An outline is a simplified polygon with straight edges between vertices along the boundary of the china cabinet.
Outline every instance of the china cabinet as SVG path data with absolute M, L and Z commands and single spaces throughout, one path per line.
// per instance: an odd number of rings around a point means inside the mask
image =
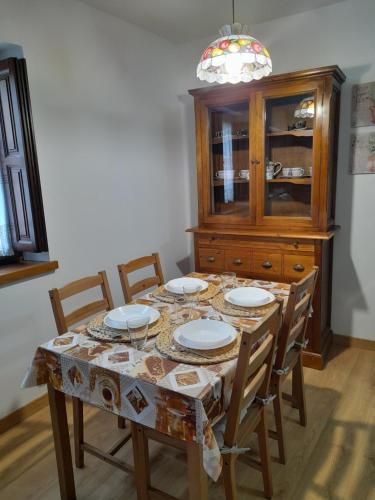
M 346 78 L 338 66 L 332 66 L 269 77 L 247 84 L 207 87 L 189 91 L 195 100 L 198 197 L 198 226 L 187 230 L 194 233 L 196 271 L 204 272 L 236 271 L 240 276 L 250 276 L 261 280 L 298 281 L 316 265 L 320 268 L 314 305 L 314 314 L 308 330 L 309 343 L 304 354 L 304 364 L 321 369 L 332 338 L 330 326 L 332 257 L 333 239 L 337 228 L 334 224 L 335 208 L 335 195 L 340 87 Z

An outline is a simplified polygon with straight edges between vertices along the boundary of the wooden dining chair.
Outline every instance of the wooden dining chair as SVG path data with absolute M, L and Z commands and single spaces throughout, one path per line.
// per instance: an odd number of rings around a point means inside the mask
M 100 271 L 97 275 L 89 276 L 72 282 L 58 289 L 54 288 L 49 291 L 50 298 L 57 329 L 59 335 L 66 333 L 72 326 L 88 319 L 92 316 L 101 312 L 113 309 L 113 302 L 107 278 L 105 271 Z M 76 467 L 81 468 L 84 466 L 84 450 L 108 462 L 111 461 L 111 454 L 115 453 L 130 439 L 131 435 L 130 431 L 113 447 L 109 453 L 103 452 L 84 441 L 83 403 L 78 397 L 72 397 L 73 409 L 74 440 L 75 458 Z M 62 302 L 67 299 L 86 291 L 96 288 L 101 287 L 102 298 L 101 298 L 76 309 L 68 314 L 64 313 Z M 124 417 L 118 417 L 118 427 L 122 429 L 126 426 Z M 85 325 L 82 325 L 74 330 L 78 332 L 85 330 Z M 118 461 L 113 456 L 113 461 Z
M 286 452 L 284 435 L 283 412 L 283 399 L 291 401 L 293 406 L 299 410 L 299 421 L 302 426 L 306 426 L 306 407 L 304 389 L 303 366 L 302 353 L 307 344 L 305 336 L 309 318 L 312 312 L 312 302 L 319 268 L 314 266 L 312 271 L 298 283 L 292 283 L 282 326 L 279 334 L 277 352 L 271 379 L 271 390 L 275 396 L 273 403 L 276 430 L 269 430 L 270 437 L 278 441 L 279 459 L 281 463 L 286 464 Z M 288 375 L 292 370 L 292 395 L 281 392 L 283 385 Z
M 159 286 L 165 283 L 158 253 L 154 253 L 149 256 L 144 256 L 130 261 L 124 264 L 119 264 L 118 269 L 125 302 L 129 303 L 133 300 L 133 296 L 154 286 Z M 130 285 L 129 280 L 129 274 L 149 266 L 154 266 L 155 276 L 149 277 L 136 282 Z
M 236 499 L 236 487 L 235 464 L 239 460 L 261 471 L 263 476 L 265 498 L 272 498 L 272 483 L 268 442 L 268 430 L 265 407 L 270 401 L 269 387 L 278 332 L 281 324 L 282 303 L 278 300 L 267 319 L 251 332 L 243 331 L 237 365 L 230 402 L 226 417 L 214 426 L 213 430 L 222 455 L 223 463 L 222 470 L 226 500 L 232 500 Z M 189 443 L 170 437 L 136 423 L 132 423 L 137 436 L 133 441 L 133 448 L 136 466 L 140 469 L 138 487 L 138 498 L 148 498 L 148 492 L 151 491 L 161 496 L 165 494 L 151 486 L 150 479 L 148 448 L 148 439 L 154 440 L 181 449 L 188 453 L 189 449 Z M 249 437 L 253 432 L 257 433 L 259 448 L 259 461 L 251 457 L 246 446 Z M 262 339 L 260 346 L 254 351 L 254 345 Z M 166 498 L 174 498 L 167 494 Z

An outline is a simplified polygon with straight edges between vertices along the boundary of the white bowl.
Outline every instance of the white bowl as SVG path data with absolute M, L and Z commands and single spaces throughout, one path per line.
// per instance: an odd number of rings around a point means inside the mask
M 156 322 L 160 317 L 160 312 L 157 310 L 149 306 L 141 304 L 128 305 L 117 308 L 111 311 L 105 316 L 104 321 L 105 325 L 111 328 L 126 330 L 127 328 L 127 322 L 130 317 L 139 316 L 149 316 L 149 324 Z
M 272 293 L 267 290 L 264 290 L 260 288 L 252 287 L 241 287 L 232 290 L 226 293 L 224 297 L 226 301 L 238 306 L 247 307 L 257 307 L 265 305 L 274 301 L 275 297 Z
M 237 332 L 235 328 L 229 324 L 221 321 L 213 320 L 207 320 L 199 319 L 184 324 L 177 328 L 174 333 L 174 340 L 184 347 L 199 350 L 206 350 L 219 348 L 227 345 L 234 341 L 237 335 Z
M 196 285 L 201 287 L 200 290 L 202 291 L 208 288 L 208 283 L 205 281 L 197 278 L 187 277 L 180 278 L 174 279 L 168 282 L 165 286 L 166 290 L 172 293 L 179 294 L 183 294 L 183 286 L 191 286 Z

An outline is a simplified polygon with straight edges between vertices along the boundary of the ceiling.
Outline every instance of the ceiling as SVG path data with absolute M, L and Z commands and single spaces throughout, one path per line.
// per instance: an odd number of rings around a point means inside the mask
M 231 0 L 82 0 L 83 2 L 147 30 L 176 43 L 186 42 L 214 35 L 223 24 L 231 22 L 232 13 Z M 235 0 L 236 10 L 236 20 L 245 24 L 253 25 L 258 23 L 307 11 L 340 2 L 345 0 Z

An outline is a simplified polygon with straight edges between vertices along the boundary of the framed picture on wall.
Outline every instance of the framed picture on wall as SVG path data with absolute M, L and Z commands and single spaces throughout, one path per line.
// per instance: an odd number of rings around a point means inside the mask
M 351 139 L 351 174 L 360 174 L 375 173 L 375 130 L 372 132 L 364 132 L 352 134 Z
M 351 126 L 354 127 L 371 126 L 375 125 L 375 82 L 368 82 L 370 83 L 352 85 L 352 105 Z

